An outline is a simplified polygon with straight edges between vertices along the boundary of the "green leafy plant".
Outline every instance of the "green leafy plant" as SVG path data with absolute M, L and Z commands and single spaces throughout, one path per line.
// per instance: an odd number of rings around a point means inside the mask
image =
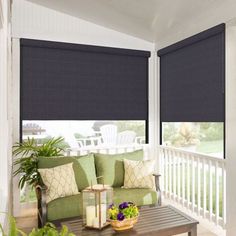
M 67 226 L 63 225 L 60 231 L 57 230 L 55 226 L 56 225 L 50 224 L 52 223 L 47 223 L 43 228 L 37 229 L 33 229 L 31 233 L 27 236 L 74 236 L 76 235 L 72 233 L 68 230 Z
M 38 159 L 38 157 L 45 157 L 62 156 L 62 152 L 65 150 L 59 146 L 65 140 L 61 137 L 57 137 L 59 138 L 52 138 L 50 139 L 46 142 L 41 145 L 38 145 L 36 140 L 33 138 L 31 139 L 29 138 L 25 141 L 21 143 L 16 143 L 13 147 L 13 154 L 16 158 L 14 162 L 15 167 L 16 165 L 16 169 L 14 172 L 14 176 L 18 175 L 19 174 L 20 175 L 20 179 L 18 184 L 21 189 L 25 186 L 26 183 L 32 186 L 34 186 L 40 183 L 40 176 L 37 169 Z
M 15 218 L 11 216 L 9 216 L 9 227 L 8 234 L 5 233 L 2 225 L 0 223 L 0 232 L 2 235 L 3 236 L 19 236 L 19 235 L 23 236 L 27 236 L 27 234 L 26 234 L 21 230 L 17 228 Z
M 56 227 L 51 223 L 47 223 L 43 228 L 37 229 L 34 228 L 28 235 L 28 236 L 75 236 L 75 234 L 71 233 L 65 225 L 62 226 L 61 230 L 58 231 Z M 9 217 L 9 227 L 8 234 L 5 233 L 3 228 L 1 224 L 0 225 L 0 233 L 2 233 L 2 236 L 27 236 L 27 234 L 25 233 L 21 230 L 17 228 L 16 222 L 14 217 L 10 216 Z

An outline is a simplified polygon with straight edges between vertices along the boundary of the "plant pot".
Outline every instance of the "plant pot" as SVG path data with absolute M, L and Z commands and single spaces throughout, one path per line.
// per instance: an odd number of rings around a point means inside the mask
M 127 219 L 122 220 L 124 221 L 114 220 L 110 220 L 111 225 L 115 231 L 120 231 L 127 230 L 133 228 L 133 226 L 137 223 L 138 219 L 138 216 L 133 218 Z

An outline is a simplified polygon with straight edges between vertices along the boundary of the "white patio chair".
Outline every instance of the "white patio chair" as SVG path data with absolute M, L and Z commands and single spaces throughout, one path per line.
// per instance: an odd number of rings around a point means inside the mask
M 135 138 L 135 143 L 139 145 L 140 144 L 145 144 L 145 136 L 138 136 L 136 137 Z
M 103 143 L 101 144 L 104 146 L 112 146 L 116 145 L 117 135 L 117 127 L 116 125 L 108 124 L 110 125 L 105 125 L 100 127 L 100 130 Z
M 123 131 L 119 133 L 118 132 L 117 139 L 117 145 L 127 145 L 135 143 L 135 141 L 136 133 L 133 131 L 125 130 L 127 131 Z

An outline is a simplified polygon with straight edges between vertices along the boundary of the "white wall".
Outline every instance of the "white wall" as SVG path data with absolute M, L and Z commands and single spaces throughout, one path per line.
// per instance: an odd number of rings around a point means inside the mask
M 9 65 L 10 55 L 10 47 L 9 26 L 8 17 L 9 9 L 8 0 L 0 0 L 0 212 L 6 212 L 9 210 L 10 184 L 11 179 L 10 176 L 10 167 L 9 154 L 10 150 L 9 122 L 9 118 L 10 114 L 8 108 L 8 104 L 9 100 L 8 95 L 8 87 L 9 75 L 8 71 L 10 64 Z M 0 222 L 5 228 L 6 224 L 6 216 L 0 213 Z
M 77 18 L 30 2 L 25 0 L 13 0 L 12 27 L 12 36 L 18 38 L 24 37 L 27 38 L 40 39 L 58 41 L 71 42 L 84 44 L 108 46 L 135 49 L 154 50 L 154 45 L 147 41 L 143 40 L 109 29 L 103 27 Z
M 13 47 L 13 78 L 14 84 L 13 88 L 14 94 L 20 94 L 19 93 L 19 42 L 18 38 L 24 38 L 37 39 L 75 43 L 103 46 L 151 51 L 151 57 L 149 60 L 149 124 L 150 143 L 153 148 L 157 141 L 156 136 L 157 138 L 156 117 L 156 82 L 155 78 L 156 70 L 156 60 L 155 45 L 147 41 L 97 25 L 69 15 L 36 4 L 25 0 L 14 0 L 12 8 L 12 27 Z M 19 128 L 19 100 L 17 95 L 16 96 L 13 102 L 14 106 L 13 110 L 14 114 L 13 129 L 13 141 L 17 141 L 19 134 L 18 132 Z M 21 215 L 22 213 L 19 205 L 19 201 L 18 197 L 14 197 L 14 215 Z M 13 189 L 17 189 L 15 185 Z M 154 157 L 155 153 L 152 154 Z
M 232 20 L 234 21 L 227 23 L 226 38 L 226 92 L 226 159 L 226 176 L 227 180 L 226 185 L 226 196 L 227 208 L 226 213 L 227 219 L 227 223 L 226 227 L 227 231 L 227 236 L 236 236 L 236 189 L 235 185 L 236 177 L 236 147 L 235 143 L 236 127 L 236 65 L 236 20 Z

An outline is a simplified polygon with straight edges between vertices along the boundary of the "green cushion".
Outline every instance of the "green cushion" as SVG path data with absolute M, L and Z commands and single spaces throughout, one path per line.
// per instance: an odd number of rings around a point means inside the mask
M 47 220 L 50 221 L 67 218 L 79 216 L 82 216 L 83 209 L 82 206 L 82 194 L 78 194 L 76 195 L 70 196 L 56 199 L 48 203 L 47 210 Z
M 67 218 L 79 216 L 82 216 L 83 209 L 82 200 L 82 194 L 83 193 L 72 196 L 66 197 L 56 199 L 48 203 L 47 208 L 47 220 L 50 221 Z M 125 201 L 130 201 L 134 203 L 138 206 L 156 204 L 158 200 L 158 197 L 157 192 L 151 189 L 130 189 L 118 188 L 114 188 L 113 202 L 117 205 Z
M 96 166 L 97 176 L 103 176 L 104 180 L 104 183 L 112 186 L 115 187 L 119 187 L 123 186 L 124 180 L 124 166 L 123 159 L 136 160 L 142 160 L 143 158 L 143 150 L 138 150 L 136 151 L 127 153 L 111 155 L 109 154 L 94 154 L 95 156 L 95 162 Z M 103 183 L 103 179 L 98 179 L 98 183 Z
M 51 168 L 73 162 L 73 167 L 75 175 L 75 179 L 79 190 L 80 191 L 87 187 L 91 184 L 91 180 L 93 184 L 97 184 L 96 173 L 95 169 L 94 156 L 93 154 L 89 154 L 89 155 L 77 157 L 40 157 L 39 160 L 38 164 L 38 168 Z
M 155 190 L 151 189 L 130 189 L 118 188 L 114 188 L 113 191 L 114 191 L 113 200 L 116 205 L 117 205 L 125 201 L 130 201 L 134 203 L 138 206 L 149 205 L 153 204 L 157 204 L 158 198 L 157 192 Z

